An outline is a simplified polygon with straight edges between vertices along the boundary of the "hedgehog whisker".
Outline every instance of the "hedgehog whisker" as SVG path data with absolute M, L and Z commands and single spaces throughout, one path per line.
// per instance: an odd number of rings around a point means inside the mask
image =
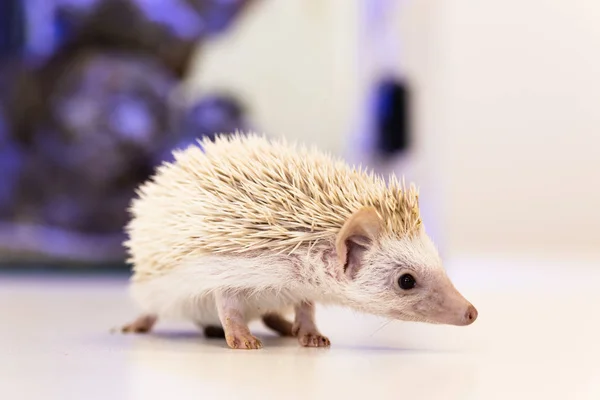
M 394 321 L 390 319 L 391 320 L 386 321 L 378 328 L 372 333 L 368 336 L 371 337 L 381 330 L 389 325 L 389 324 Z

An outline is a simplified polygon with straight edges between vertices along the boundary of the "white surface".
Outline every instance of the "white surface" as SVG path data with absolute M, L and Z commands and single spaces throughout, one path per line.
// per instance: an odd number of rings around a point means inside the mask
M 124 280 L 99 278 L 19 278 L 0 275 L 0 399 L 36 399 L 217 399 L 361 399 L 600 399 L 600 321 L 598 315 L 600 270 L 593 265 L 495 263 L 484 270 L 475 260 L 451 265 L 448 269 L 458 288 L 479 308 L 479 319 L 472 326 L 459 328 L 394 322 L 379 329 L 384 321 L 337 309 L 319 310 L 318 317 L 321 329 L 334 343 L 331 349 L 303 349 L 292 339 L 276 339 L 259 326 L 256 330 L 264 340 L 265 349 L 257 351 L 228 350 L 223 341 L 206 341 L 190 323 L 160 324 L 151 336 L 126 336 L 109 333 L 109 329 L 136 316 L 127 299 Z

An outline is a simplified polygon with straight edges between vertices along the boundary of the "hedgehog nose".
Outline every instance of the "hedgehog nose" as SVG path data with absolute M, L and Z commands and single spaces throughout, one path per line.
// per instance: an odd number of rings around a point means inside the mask
M 476 309 L 473 305 L 469 305 L 466 312 L 465 311 L 464 319 L 465 325 L 469 325 L 473 323 L 477 318 L 478 317 L 478 313 Z

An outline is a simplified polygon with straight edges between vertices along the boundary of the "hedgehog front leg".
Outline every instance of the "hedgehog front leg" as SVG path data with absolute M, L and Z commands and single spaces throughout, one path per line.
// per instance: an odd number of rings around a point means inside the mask
M 303 302 L 295 306 L 295 322 L 293 328 L 293 334 L 298 337 L 298 340 L 301 345 L 305 347 L 326 347 L 330 346 L 330 340 L 321 334 L 317 328 L 315 322 L 315 310 L 313 302 Z
M 221 321 L 225 334 L 226 341 L 230 348 L 235 349 L 258 349 L 262 348 L 262 344 L 260 340 L 253 336 L 250 331 L 244 315 L 244 299 L 239 293 L 223 292 L 216 295 L 216 304 L 220 321 Z

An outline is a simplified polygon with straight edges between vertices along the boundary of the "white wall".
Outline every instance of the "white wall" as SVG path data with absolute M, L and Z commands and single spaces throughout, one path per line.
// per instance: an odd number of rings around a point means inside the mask
M 457 254 L 480 252 L 519 253 L 551 257 L 560 253 L 576 257 L 600 253 L 600 56 L 600 2 L 593 0 L 427 0 L 411 10 L 412 22 L 426 15 L 427 25 L 412 25 L 413 68 L 423 89 L 420 115 L 429 163 L 436 168 L 436 176 L 444 191 L 443 214 L 447 247 Z

